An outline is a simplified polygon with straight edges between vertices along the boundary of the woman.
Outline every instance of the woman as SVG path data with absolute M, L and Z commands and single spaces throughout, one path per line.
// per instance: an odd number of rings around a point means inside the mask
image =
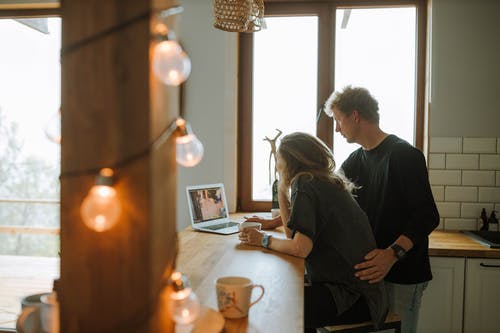
M 387 300 L 383 282 L 370 284 L 355 277 L 354 265 L 362 261 L 365 254 L 377 247 L 367 218 L 350 193 L 353 185 L 334 172 L 335 163 L 329 148 L 317 138 L 309 134 L 296 132 L 282 138 L 277 154 L 277 168 L 279 175 L 279 189 L 278 196 L 282 221 L 288 221 L 284 227 L 287 238 L 276 238 L 256 229 L 246 228 L 238 236 L 242 243 L 257 246 L 263 246 L 276 251 L 304 258 L 308 283 L 305 287 L 304 302 L 305 332 L 315 332 L 315 328 L 336 324 L 372 320 L 375 326 L 384 321 L 387 311 Z

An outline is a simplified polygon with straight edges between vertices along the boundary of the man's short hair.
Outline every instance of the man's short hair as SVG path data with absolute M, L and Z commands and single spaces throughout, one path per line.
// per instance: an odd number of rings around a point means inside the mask
M 344 114 L 349 115 L 355 110 L 357 110 L 360 116 L 369 122 L 378 124 L 379 122 L 378 102 L 370 93 L 366 88 L 360 87 L 353 87 L 349 85 L 343 88 L 342 92 L 337 91 L 331 94 L 325 103 L 324 108 L 325 113 L 331 117 L 333 116 L 333 108 L 336 108 Z

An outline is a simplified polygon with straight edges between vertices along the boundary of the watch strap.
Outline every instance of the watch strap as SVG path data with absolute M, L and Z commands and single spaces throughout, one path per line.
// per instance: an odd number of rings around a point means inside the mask
M 393 243 L 390 247 L 394 252 L 396 258 L 399 260 L 403 259 L 406 255 L 406 250 L 402 247 L 396 243 Z
M 264 234 L 262 238 L 261 243 L 262 247 L 267 248 L 269 248 L 269 246 L 271 235 L 269 234 Z

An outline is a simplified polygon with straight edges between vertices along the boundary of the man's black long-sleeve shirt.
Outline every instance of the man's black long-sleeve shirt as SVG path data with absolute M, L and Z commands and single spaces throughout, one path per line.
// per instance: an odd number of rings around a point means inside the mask
M 424 282 L 432 279 L 428 253 L 428 236 L 436 227 L 439 223 L 439 214 L 434 201 L 429 182 L 425 159 L 422 153 L 410 144 L 394 135 L 389 135 L 375 148 L 368 151 L 361 148 L 352 153 L 342 166 L 343 173 L 359 187 L 355 192 L 356 199 L 361 207 L 367 214 L 379 248 L 388 248 L 400 235 L 404 235 L 411 239 L 414 245 L 403 259 L 395 263 L 385 279 L 390 282 L 404 284 L 411 284 Z

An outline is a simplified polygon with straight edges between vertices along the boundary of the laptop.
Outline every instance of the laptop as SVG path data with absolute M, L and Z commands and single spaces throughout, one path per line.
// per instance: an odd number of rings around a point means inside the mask
M 239 222 L 230 221 L 223 183 L 214 184 L 187 186 L 186 188 L 190 217 L 192 227 L 196 230 L 221 234 L 230 234 L 237 233 Z

